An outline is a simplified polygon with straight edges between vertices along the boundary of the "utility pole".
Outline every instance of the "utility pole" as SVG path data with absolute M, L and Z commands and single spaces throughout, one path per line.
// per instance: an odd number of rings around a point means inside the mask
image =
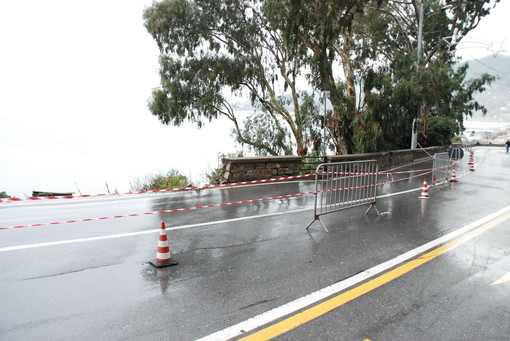
M 324 108 L 323 127 L 323 146 L 324 152 L 323 156 L 326 156 L 327 152 L 326 133 L 326 128 L 327 120 L 326 118 L 327 114 L 326 103 L 327 97 L 328 99 L 330 95 L 330 91 L 325 91 L 327 90 L 323 91 L 324 99 Z
M 417 70 L 419 71 L 421 66 L 423 39 L 424 12 L 424 5 L 423 0 L 418 0 L 419 3 L 418 8 L 419 12 L 418 17 L 418 26 L 417 49 Z M 416 149 L 417 143 L 417 136 L 418 138 L 417 129 L 417 120 L 416 117 L 413 121 L 412 126 L 411 145 L 411 149 Z
M 417 120 L 418 119 L 414 118 L 412 124 L 412 132 L 411 141 L 411 145 L 410 149 L 416 149 L 417 143 L 417 136 L 418 138 L 417 129 Z

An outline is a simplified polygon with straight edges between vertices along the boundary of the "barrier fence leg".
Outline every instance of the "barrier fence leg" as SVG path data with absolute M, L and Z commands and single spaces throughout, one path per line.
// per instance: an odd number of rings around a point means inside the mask
M 365 213 L 366 216 L 372 208 L 375 210 L 378 216 L 381 216 L 381 214 L 376 205 L 376 201 L 374 201 L 370 203 L 370 206 Z
M 312 226 L 315 221 L 319 221 L 320 223 L 323 227 L 326 232 L 329 232 L 328 228 L 326 226 L 322 221 L 319 216 L 315 215 L 314 214 L 314 219 L 306 228 L 307 230 Z

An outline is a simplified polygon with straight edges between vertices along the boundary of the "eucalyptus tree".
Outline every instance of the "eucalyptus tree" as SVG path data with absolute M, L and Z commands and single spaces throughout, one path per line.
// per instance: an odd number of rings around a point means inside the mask
M 200 125 L 224 115 L 232 122 L 234 134 L 239 142 L 252 148 L 259 154 L 292 154 L 294 147 L 298 155 L 306 155 L 312 142 L 314 125 L 317 114 L 310 95 L 299 89 L 298 83 L 305 68 L 301 59 L 296 57 L 297 50 L 283 43 L 280 31 L 274 28 L 267 19 L 263 0 L 164 0 L 155 3 L 144 11 L 145 26 L 157 43 L 160 51 L 160 66 L 161 84 L 153 93 L 149 105 L 151 112 L 165 124 L 181 125 L 186 120 Z M 256 112 L 243 123 L 232 104 L 239 97 L 249 97 Z
M 395 136 L 401 128 L 409 131 L 414 118 L 419 118 L 423 141 L 427 138 L 429 116 L 443 116 L 457 122 L 461 130 L 464 116 L 471 116 L 475 111 L 479 110 L 485 113 L 486 109 L 473 98 L 474 94 L 485 90 L 485 87 L 493 81 L 494 77 L 485 74 L 475 79 L 466 80 L 467 65 L 458 67 L 459 59 L 455 57 L 456 48 L 468 32 L 475 28 L 483 18 L 490 13 L 491 7 L 499 1 L 483 0 L 464 1 L 440 0 L 413 0 L 403 1 L 389 0 L 378 6 L 367 6 L 365 14 L 358 22 L 369 23 L 357 25 L 357 31 L 360 43 L 360 49 L 366 55 L 370 55 L 365 51 L 371 51 L 370 60 L 378 60 L 371 65 L 365 65 L 364 72 L 368 75 L 363 86 L 365 105 L 362 116 L 357 120 L 368 122 L 375 120 L 381 123 L 380 136 Z M 364 131 L 359 128 L 358 133 L 363 137 Z M 403 140 L 408 146 L 409 136 Z
M 386 1 L 340 0 L 268 0 L 266 5 L 272 9 L 270 19 L 283 32 L 287 43 L 298 49 L 299 55 L 311 70 L 310 80 L 317 89 L 331 91 L 331 101 L 334 107 L 334 115 L 327 123 L 338 154 L 384 150 L 409 146 L 411 125 L 415 117 L 421 118 L 422 135 L 426 136 L 429 115 L 449 115 L 461 123 L 463 115 L 470 115 L 475 110 L 485 109 L 472 98 L 475 92 L 482 91 L 491 80 L 491 76 L 483 75 L 479 80 L 465 81 L 465 70 L 455 68 L 455 49 L 469 31 L 475 28 L 483 17 L 489 14 L 491 5 L 495 1 L 485 0 L 462 1 L 458 0 L 390 0 Z
M 363 12 L 365 5 L 373 1 L 366 0 L 268 0 L 266 5 L 269 10 L 269 17 L 274 26 L 282 31 L 287 44 L 298 51 L 298 55 L 310 68 L 311 72 L 309 76 L 310 81 L 317 90 L 329 92 L 331 102 L 334 108 L 333 115 L 328 121 L 327 126 L 332 139 L 333 148 L 337 154 L 347 154 L 355 151 L 352 123 L 357 110 L 356 103 L 355 70 L 352 63 L 353 49 L 356 43 L 352 31 L 352 26 L 357 15 Z

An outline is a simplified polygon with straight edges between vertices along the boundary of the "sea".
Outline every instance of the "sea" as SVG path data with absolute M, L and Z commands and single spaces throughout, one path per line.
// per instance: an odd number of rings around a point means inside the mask
M 122 122 L 106 118 L 101 121 L 81 119 L 67 120 L 64 124 L 60 121 L 55 129 L 47 129 L 47 122 L 25 124 L 22 118 L 2 122 L 3 143 L 0 147 L 0 191 L 14 197 L 24 198 L 32 195 L 32 191 L 63 192 L 84 195 L 130 192 L 133 184 L 154 174 L 165 173 L 173 169 L 186 176 L 191 183 L 196 185 L 206 183 L 206 175 L 221 165 L 221 156 L 240 150 L 231 135 L 231 125 L 228 119 L 221 119 L 207 123 L 199 130 L 193 123 L 186 123 L 179 127 L 162 125 L 155 116 L 148 115 Z

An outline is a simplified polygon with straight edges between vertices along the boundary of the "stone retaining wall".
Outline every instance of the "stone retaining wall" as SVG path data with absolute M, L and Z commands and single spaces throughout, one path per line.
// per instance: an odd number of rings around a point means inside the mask
M 302 157 L 290 156 L 280 156 L 276 157 L 257 157 L 235 158 L 223 158 L 223 170 L 222 183 L 227 183 L 247 181 L 267 179 L 270 178 L 296 175 L 300 174 L 302 161 Z
M 303 157 L 293 156 L 277 156 L 273 157 L 257 157 L 235 158 L 223 158 L 222 183 L 231 183 L 267 179 L 277 177 L 293 176 L 301 174 L 302 162 Z M 338 162 L 344 162 L 366 160 L 376 160 L 380 170 L 389 169 L 389 168 L 410 163 L 416 160 L 427 157 L 433 154 L 446 151 L 449 147 L 431 147 L 424 150 L 401 150 L 377 153 L 340 155 L 328 156 L 325 158 L 327 163 Z

